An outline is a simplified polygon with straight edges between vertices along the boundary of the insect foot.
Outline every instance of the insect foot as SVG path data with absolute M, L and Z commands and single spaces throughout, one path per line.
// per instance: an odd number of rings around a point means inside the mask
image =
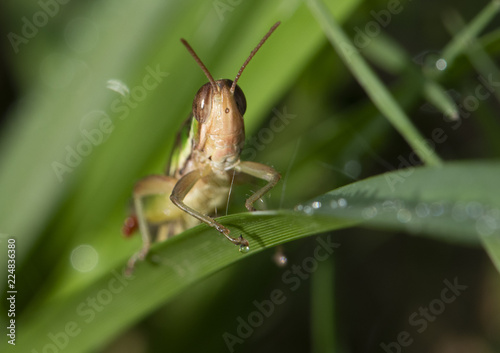
M 247 202 L 245 206 L 246 206 L 246 207 L 249 212 L 253 212 L 257 210 L 252 206 L 252 204 Z
M 131 277 L 134 271 L 135 267 L 135 263 L 137 262 L 138 258 L 137 254 L 136 254 L 129 260 L 125 269 L 124 272 L 125 277 Z
M 234 238 L 229 235 L 229 231 L 227 228 L 223 227 L 227 232 L 223 232 L 218 229 L 226 238 L 234 244 L 239 246 L 239 251 L 245 253 L 249 251 L 249 244 L 247 240 L 241 235 L 237 238 Z
M 239 247 L 239 251 L 243 253 L 245 253 L 249 252 L 250 249 L 248 241 L 247 241 L 241 234 L 238 239 L 240 245 Z

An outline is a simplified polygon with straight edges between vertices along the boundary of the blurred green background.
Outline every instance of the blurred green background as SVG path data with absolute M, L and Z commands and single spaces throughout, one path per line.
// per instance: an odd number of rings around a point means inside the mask
M 422 238 L 414 229 L 382 225 L 374 228 L 353 228 L 321 233 L 327 226 L 294 222 L 288 211 L 338 187 L 382 173 L 422 164 L 405 140 L 374 105 L 330 43 L 306 1 L 286 1 L 80 1 L 42 0 L 35 2 L 5 0 L 0 6 L 2 37 L 1 57 L 0 214 L 1 265 L 6 263 L 7 239 L 16 238 L 16 347 L 9 345 L 4 334 L 0 346 L 5 351 L 40 352 L 173 352 L 177 351 L 250 352 L 494 352 L 500 349 L 500 283 L 497 270 L 474 234 L 466 242 L 458 236 L 456 212 L 438 233 L 447 234 L 446 241 L 429 231 Z M 132 187 L 144 175 L 163 172 L 176 132 L 189 113 L 194 95 L 206 78 L 178 39 L 186 38 L 215 77 L 233 79 L 244 60 L 274 22 L 283 22 L 250 63 L 239 81 L 247 100 L 246 126 L 247 146 L 241 158 L 269 164 L 282 173 L 283 179 L 259 209 L 283 210 L 283 228 L 293 228 L 303 238 L 283 245 L 288 267 L 276 266 L 274 248 L 243 257 L 203 226 L 159 246 L 151 261 L 141 264 L 133 281 L 120 276 L 125 261 L 140 247 L 140 238 L 123 239 L 119 230 L 128 211 Z M 497 1 L 347 1 L 324 1 L 328 8 L 424 138 L 431 139 L 435 130 L 443 131 L 447 139 L 433 148 L 443 161 L 496 160 L 500 152 L 500 122 L 498 117 L 500 76 L 498 65 L 500 38 Z M 204 252 L 161 258 L 171 249 L 189 250 L 204 231 L 211 257 L 222 259 L 204 272 Z M 229 214 L 245 212 L 244 200 L 258 184 L 236 186 L 232 193 Z M 490 188 L 492 198 L 498 194 L 496 184 L 452 190 L 458 201 L 467 193 L 480 197 L 476 187 Z M 163 267 L 154 264 L 155 258 L 187 280 L 162 282 Z M 446 304 L 441 293 L 454 281 L 465 287 Z M 319 244 L 335 243 L 335 251 L 323 261 L 316 256 Z M 481 204 L 468 203 L 463 212 L 470 216 L 484 211 Z M 240 216 L 242 227 L 259 227 L 249 214 Z M 1 326 L 7 325 L 8 301 L 2 300 Z M 6 294 L 7 272 L 2 269 L 0 288 Z M 435 67 L 441 57 L 448 58 L 444 71 Z M 274 229 L 262 227 L 263 236 L 271 237 Z M 266 247 L 293 239 L 285 235 Z M 498 208 L 496 216 L 496 237 L 500 228 Z

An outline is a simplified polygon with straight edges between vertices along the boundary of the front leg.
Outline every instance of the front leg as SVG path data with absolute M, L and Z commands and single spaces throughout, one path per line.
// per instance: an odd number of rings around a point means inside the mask
M 244 251 L 248 250 L 248 241 L 241 236 L 238 238 L 234 238 L 229 235 L 230 231 L 212 218 L 199 212 L 188 206 L 184 203 L 184 199 L 189 192 L 202 177 L 211 177 L 211 171 L 203 173 L 201 170 L 194 170 L 180 178 L 174 187 L 170 199 L 175 205 L 185 212 L 201 221 L 202 222 L 214 228 L 225 236 L 230 241 L 236 245 L 240 245 L 240 250 Z
M 235 168 L 236 171 L 250 175 L 255 177 L 261 179 L 268 181 L 268 183 L 248 198 L 245 203 L 247 210 L 251 211 L 255 211 L 253 204 L 276 185 L 279 180 L 280 180 L 281 176 L 275 169 L 266 165 L 254 162 L 247 161 L 243 161 L 238 164 Z

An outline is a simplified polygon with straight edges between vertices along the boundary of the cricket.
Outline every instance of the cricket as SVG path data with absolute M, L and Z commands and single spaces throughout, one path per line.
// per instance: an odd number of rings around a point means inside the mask
M 268 182 L 246 200 L 245 206 L 248 211 L 255 211 L 253 204 L 276 185 L 282 176 L 274 169 L 264 164 L 250 161 L 241 161 L 240 156 L 245 140 L 245 133 L 243 116 L 246 110 L 246 99 L 243 92 L 237 83 L 247 65 L 268 38 L 281 23 L 277 22 L 267 32 L 242 65 L 233 81 L 229 79 L 214 80 L 212 75 L 186 40 L 180 39 L 205 74 L 209 81 L 198 90 L 193 101 L 192 113 L 179 131 L 164 174 L 147 176 L 136 183 L 133 189 L 133 212 L 125 220 L 122 231 L 125 236 L 131 236 L 138 228 L 142 238 L 142 248 L 129 259 L 125 273 L 131 275 L 137 262 L 146 258 L 153 243 L 163 241 L 202 222 L 214 228 L 243 252 L 249 251 L 249 243 L 243 236 L 233 237 L 228 229 L 213 218 L 217 208 L 222 208 L 228 203 L 231 188 L 239 176 L 247 175 Z

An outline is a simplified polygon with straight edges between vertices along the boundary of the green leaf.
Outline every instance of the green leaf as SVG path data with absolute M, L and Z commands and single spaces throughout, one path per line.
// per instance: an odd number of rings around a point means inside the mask
M 343 219 L 362 221 L 364 226 L 386 229 L 402 230 L 416 235 L 425 234 L 450 242 L 476 243 L 483 241 L 498 270 L 500 271 L 499 243 L 500 227 L 500 190 L 495 186 L 500 175 L 500 162 L 477 162 L 447 163 L 444 167 L 424 168 L 411 168 L 390 172 L 339 188 L 298 207 L 306 213 L 312 215 L 335 215 Z
M 500 2 L 493 0 L 487 5 L 469 22 L 467 26 L 454 36 L 452 40 L 443 48 L 442 56 L 447 65 L 451 65 L 457 56 L 465 52 L 472 42 L 485 28 L 493 19 L 497 14 L 500 9 Z
M 370 227 L 405 231 L 415 235 L 424 234 L 453 242 L 477 243 L 478 236 L 483 240 L 496 265 L 500 264 L 499 250 L 500 222 L 500 190 L 492 187 L 500 174 L 500 163 L 492 162 L 450 163 L 442 167 L 423 167 L 395 171 L 350 184 L 316 198 L 297 207 L 297 211 L 273 211 L 237 214 L 219 218 L 221 222 L 230 228 L 233 233 L 241 233 L 249 240 L 251 251 L 247 254 L 239 254 L 236 247 L 205 225 L 197 226 L 153 248 L 152 261 L 147 261 L 139 264 L 133 278 L 129 279 L 120 276 L 125 264 L 125 259 L 83 287 L 56 291 L 36 308 L 28 309 L 19 324 L 26 336 L 31 338 L 29 343 L 21 343 L 39 349 L 50 342 L 46 334 L 63 331 L 67 325 L 78 334 L 70 340 L 68 347 L 73 352 L 84 352 L 98 347 L 124 328 L 156 308 L 192 284 L 229 265 L 270 247 L 314 234 L 359 225 Z M 73 272 L 71 277 L 86 277 Z
M 306 215 L 288 211 L 275 211 L 232 215 L 219 219 L 235 233 L 242 233 L 251 244 L 250 254 L 242 254 L 231 244 L 211 228 L 204 225 L 193 228 L 155 247 L 153 251 L 157 264 L 147 262 L 139 263 L 133 277 L 128 279 L 121 276 L 125 261 L 118 266 L 81 288 L 61 293 L 53 293 L 52 297 L 39 304 L 37 309 L 27 309 L 25 317 L 18 322 L 26 337 L 30 337 L 29 341 L 20 342 L 21 347 L 41 349 L 46 344 L 50 342 L 46 334 L 64 331 L 66 325 L 75 326 L 78 333 L 69 343 L 67 349 L 72 352 L 85 352 L 98 347 L 129 325 L 153 310 L 192 284 L 235 262 L 257 253 L 265 248 L 320 232 L 345 227 L 355 222 L 333 218 L 314 220 Z M 81 282 L 85 274 L 79 274 L 73 271 L 72 276 Z
M 336 332 L 337 332 L 335 322 L 336 315 L 334 305 L 335 301 L 334 280 L 334 266 L 332 257 L 330 257 L 323 262 L 319 262 L 317 271 L 313 274 L 311 286 L 311 334 L 313 337 L 313 352 L 318 353 L 338 351 L 339 344 Z
M 309 0 L 308 4 L 332 45 L 363 88 L 377 107 L 412 147 L 423 161 L 430 165 L 438 165 L 441 163 L 440 159 L 437 155 L 425 142 L 425 140 L 411 122 L 409 118 L 376 75 L 364 60 L 357 49 L 331 15 L 326 6 L 319 0 Z

